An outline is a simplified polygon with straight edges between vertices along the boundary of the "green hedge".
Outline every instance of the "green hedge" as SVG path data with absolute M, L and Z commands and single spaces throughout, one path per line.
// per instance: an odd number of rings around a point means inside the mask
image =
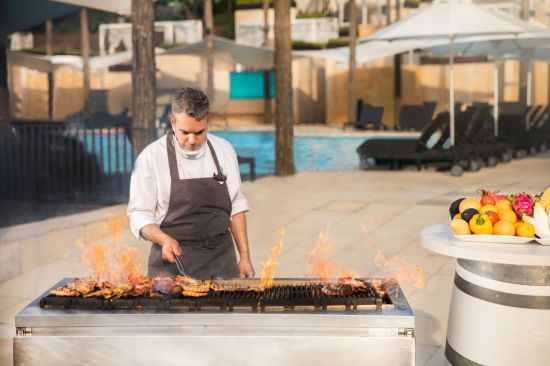
M 349 38 L 337 38 L 335 39 L 331 39 L 326 43 L 313 42 L 309 42 L 298 40 L 292 41 L 292 50 L 318 50 L 327 48 L 332 48 L 345 47 L 349 45 Z
M 322 43 L 301 41 L 302 40 L 295 40 L 297 41 L 292 41 L 292 49 L 295 50 L 319 50 L 324 48 L 326 44 Z
M 82 56 L 81 49 L 53 49 L 53 55 L 63 55 Z M 34 47 L 36 48 L 31 48 L 20 50 L 23 52 L 40 55 L 46 55 L 46 49 L 42 47 Z M 90 56 L 97 56 L 99 55 L 99 51 L 95 50 L 91 50 L 90 52 Z
M 239 9 L 247 9 L 262 8 L 263 4 L 262 0 L 236 0 L 236 8 Z M 271 6 L 273 6 L 273 0 L 269 0 L 270 7 Z
M 349 39 L 345 37 L 339 37 L 341 38 L 331 39 L 329 40 L 326 45 L 326 48 L 332 48 L 345 47 L 349 45 Z
M 340 26 L 339 29 L 339 36 L 341 37 L 345 37 L 349 36 L 349 26 Z
M 236 8 L 239 9 L 253 9 L 262 8 L 263 4 L 262 0 L 236 0 Z M 296 5 L 294 0 L 292 1 L 291 2 L 291 7 L 295 7 Z M 269 0 L 270 7 L 273 7 L 273 0 Z
M 329 16 L 329 13 L 317 11 L 309 12 L 298 11 L 296 18 L 299 19 L 319 18 L 324 18 Z
M 182 47 L 186 46 L 187 44 L 183 42 L 179 43 L 168 43 L 164 42 L 159 46 L 162 48 L 166 49 L 170 49 Z

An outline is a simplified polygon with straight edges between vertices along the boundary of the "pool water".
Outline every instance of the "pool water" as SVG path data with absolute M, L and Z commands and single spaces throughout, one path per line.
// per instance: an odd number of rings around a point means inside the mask
M 294 151 L 295 163 L 297 171 L 335 171 L 356 170 L 359 165 L 359 159 L 355 150 L 366 138 L 362 136 L 353 137 L 347 136 L 301 136 L 294 136 Z M 275 168 L 274 132 L 266 131 L 215 131 L 210 133 L 228 140 L 232 144 L 238 155 L 255 158 L 257 176 L 274 174 Z

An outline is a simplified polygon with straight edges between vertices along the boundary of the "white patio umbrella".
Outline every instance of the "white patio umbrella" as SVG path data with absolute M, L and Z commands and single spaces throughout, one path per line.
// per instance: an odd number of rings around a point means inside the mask
M 49 0 L 51 1 L 69 4 L 78 6 L 82 7 L 91 8 L 104 11 L 116 13 L 123 15 L 131 15 L 131 0 Z
M 455 122 L 454 99 L 454 43 L 464 37 L 498 35 L 514 35 L 526 32 L 522 27 L 501 13 L 481 7 L 472 3 L 468 0 L 439 0 L 433 2 L 431 6 L 420 10 L 408 17 L 378 31 L 365 38 L 367 40 L 384 40 L 389 42 L 399 40 L 428 39 L 448 39 L 450 64 L 449 69 L 449 93 L 451 145 L 455 145 Z
M 420 40 L 402 40 L 389 43 L 385 41 L 372 41 L 363 43 L 359 43 L 356 47 L 356 60 L 357 64 L 363 64 L 378 59 L 391 56 L 415 49 L 420 49 L 448 43 L 446 40 L 436 40 L 422 39 Z M 293 55 L 327 59 L 333 60 L 340 63 L 345 64 L 349 64 L 349 46 L 336 48 L 319 50 L 313 50 L 293 51 Z
M 213 39 L 213 50 L 215 60 L 227 63 L 231 65 L 238 63 L 250 68 L 263 69 L 273 67 L 273 49 L 252 46 L 240 44 L 233 40 L 214 36 Z M 201 56 L 205 55 L 206 49 L 206 38 L 199 42 L 167 50 L 164 54 L 187 54 Z
M 517 35 L 481 36 L 463 38 L 454 44 L 454 52 L 465 55 L 480 56 L 487 56 L 493 58 L 493 85 L 494 101 L 493 105 L 494 123 L 494 134 L 498 137 L 499 97 L 499 77 L 498 64 L 500 60 L 507 58 L 512 58 L 523 59 L 529 62 L 534 59 L 537 47 L 546 45 L 550 45 L 550 30 L 533 23 L 513 19 L 513 21 L 525 29 L 524 33 Z M 450 45 L 441 45 L 437 46 L 424 48 L 424 51 L 440 54 L 450 52 Z M 529 89 L 530 77 L 528 77 L 528 91 Z M 539 52 L 538 56 L 541 57 L 543 53 Z

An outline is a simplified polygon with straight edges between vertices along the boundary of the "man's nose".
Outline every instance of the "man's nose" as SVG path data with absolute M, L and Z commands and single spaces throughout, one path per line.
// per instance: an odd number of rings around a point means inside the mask
M 191 145 L 195 145 L 197 140 L 195 135 L 194 134 L 190 134 L 188 139 L 188 143 Z

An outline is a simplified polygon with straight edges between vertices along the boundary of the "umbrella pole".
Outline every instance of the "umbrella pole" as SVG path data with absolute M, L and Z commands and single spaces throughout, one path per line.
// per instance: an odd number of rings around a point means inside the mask
M 494 105 L 493 107 L 494 111 L 494 133 L 495 137 L 498 137 L 499 131 L 498 132 L 499 122 L 499 77 L 498 64 L 498 60 L 495 56 L 493 66 L 493 71 Z
M 449 91 L 450 97 L 449 95 L 450 123 L 450 132 L 451 146 L 455 146 L 455 123 L 454 92 L 454 50 L 453 48 L 454 38 L 452 35 L 450 38 L 450 54 L 449 77 Z
M 531 60 L 532 59 L 528 58 L 527 65 L 527 85 L 526 96 L 527 106 L 530 106 L 532 103 L 532 89 L 531 91 L 532 85 L 532 65 Z M 530 129 L 530 117 L 529 113 L 526 113 L 526 120 L 525 118 L 526 126 L 525 125 L 526 129 L 528 132 Z

